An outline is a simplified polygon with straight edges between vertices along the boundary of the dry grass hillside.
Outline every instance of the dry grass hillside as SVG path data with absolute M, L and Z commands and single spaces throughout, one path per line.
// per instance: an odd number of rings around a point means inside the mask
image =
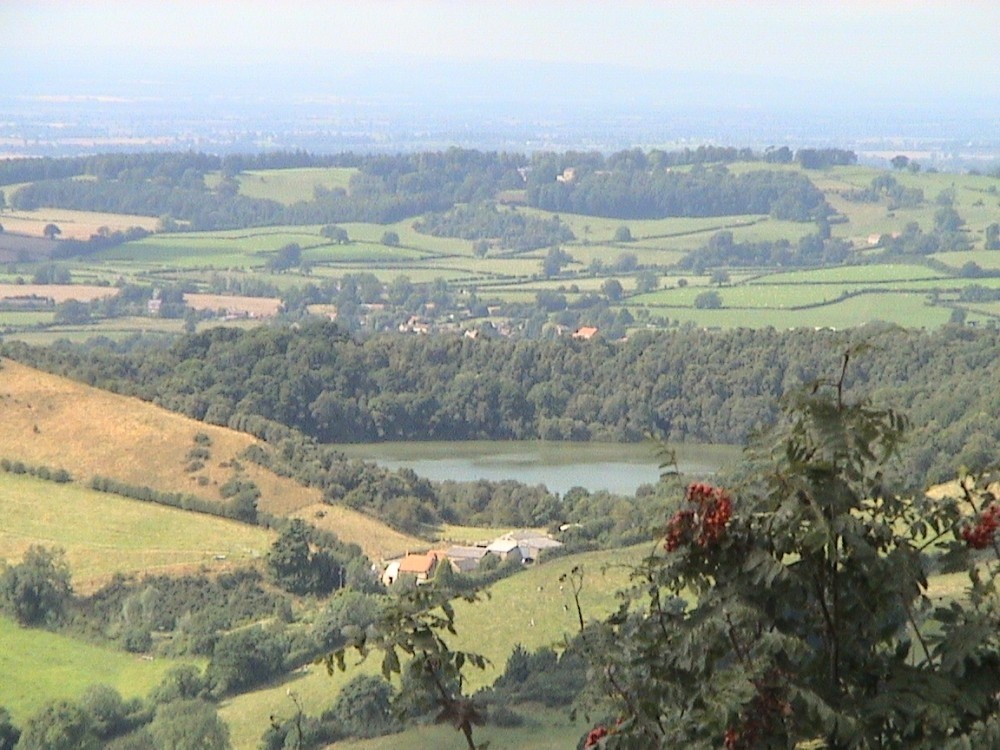
M 30 465 L 67 469 L 76 481 L 86 484 L 95 474 L 162 491 L 189 493 L 211 501 L 221 501 L 218 487 L 234 476 L 233 460 L 256 439 L 249 435 L 195 421 L 139 400 L 102 391 L 4 359 L 0 363 L 0 458 L 19 460 Z M 241 469 L 261 490 L 260 510 L 286 516 L 309 509 L 305 517 L 314 516 L 321 501 L 320 493 L 243 460 Z M 378 521 L 346 509 L 335 509 L 340 522 L 333 529 L 343 541 L 358 543 L 371 556 L 399 554 L 427 543 L 394 531 Z M 211 437 L 210 454 L 199 471 L 187 471 L 189 451 L 196 447 L 195 436 L 201 432 Z

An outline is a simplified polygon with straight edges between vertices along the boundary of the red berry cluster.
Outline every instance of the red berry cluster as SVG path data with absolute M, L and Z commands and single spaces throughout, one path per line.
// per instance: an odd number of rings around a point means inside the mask
M 973 526 L 967 526 L 961 530 L 961 536 L 971 548 L 980 550 L 988 547 L 993 543 L 996 531 L 1000 526 L 1000 505 L 993 503 L 980 513 L 977 523 Z
M 703 548 L 711 546 L 721 538 L 732 515 L 732 501 L 727 491 L 705 483 L 693 483 L 688 487 L 685 498 L 688 503 L 694 506 L 677 511 L 668 523 L 665 544 L 667 551 L 674 551 L 683 544 L 692 542 Z
M 584 746 L 585 750 L 597 747 L 601 739 L 605 737 L 609 734 L 608 730 L 604 725 L 599 725 L 588 733 Z
M 728 750 L 750 750 L 758 746 L 779 727 L 783 718 L 791 715 L 792 707 L 784 698 L 785 690 L 781 684 L 773 684 L 763 681 L 754 681 L 758 692 L 747 708 L 744 721 L 737 727 L 729 727 L 724 734 L 724 747 Z M 775 680 L 777 673 L 773 671 L 769 676 L 769 680 Z

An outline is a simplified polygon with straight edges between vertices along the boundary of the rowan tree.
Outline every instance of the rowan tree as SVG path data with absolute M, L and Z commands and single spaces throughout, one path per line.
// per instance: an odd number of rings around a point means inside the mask
M 995 579 L 1000 569 L 1000 506 L 992 492 L 997 476 L 962 480 L 960 497 L 940 499 L 898 492 L 886 484 L 884 468 L 901 442 L 907 421 L 894 410 L 843 401 L 843 372 L 835 383 L 818 383 L 783 400 L 783 419 L 749 448 L 747 476 L 730 489 L 695 483 L 666 527 L 658 532 L 654 551 L 636 568 L 620 609 L 601 624 L 584 630 L 596 708 L 613 721 L 598 725 L 583 741 L 585 748 L 791 748 L 807 742 L 828 748 L 923 748 L 1000 747 L 1000 604 Z M 961 593 L 936 594 L 930 576 L 937 573 L 956 573 L 966 583 Z

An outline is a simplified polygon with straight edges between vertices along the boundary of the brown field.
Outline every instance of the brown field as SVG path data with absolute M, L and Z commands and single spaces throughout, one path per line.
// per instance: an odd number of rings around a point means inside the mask
M 279 298 L 256 297 L 229 295 L 193 293 L 184 294 L 184 299 L 187 305 L 196 310 L 206 310 L 213 311 L 224 310 L 231 315 L 244 315 L 254 318 L 263 318 L 273 316 L 281 310 L 281 302 Z
M 235 474 L 232 462 L 249 445 L 258 441 L 252 436 L 184 417 L 139 400 L 96 389 L 7 360 L 0 360 L 0 412 L 4 429 L 0 433 L 0 458 L 19 460 L 30 465 L 67 469 L 76 481 L 86 484 L 97 474 L 135 485 L 148 486 L 161 491 L 184 492 L 209 500 L 221 501 L 217 488 Z M 244 472 L 261 489 L 260 510 L 284 516 L 306 508 L 316 509 L 322 500 L 319 489 L 307 488 L 247 461 L 241 461 Z M 367 554 L 377 557 L 392 539 L 402 543 L 401 535 L 376 520 L 344 508 L 330 516 L 342 519 L 335 531 L 342 540 L 359 544 Z M 211 437 L 210 456 L 197 472 L 186 472 L 188 451 L 195 446 L 194 435 L 204 433 Z M 412 537 L 405 546 L 412 548 L 427 544 Z
M 90 285 L 55 284 L 51 285 L 21 284 L 0 284 L 0 299 L 5 299 L 21 297 L 39 297 L 53 300 L 56 304 L 70 300 L 76 300 L 82 302 L 88 302 L 117 295 L 119 290 L 114 287 Z
M 308 522 L 318 528 L 330 531 L 342 539 L 357 538 L 367 538 L 369 546 L 364 549 L 374 561 L 385 560 L 400 556 L 412 551 L 429 549 L 431 544 L 393 529 L 387 526 L 376 528 L 372 527 L 370 519 L 362 514 L 344 507 L 318 503 L 300 508 L 291 514 Z
M 158 221 L 158 217 L 79 211 L 65 209 L 45 207 L 30 211 L 13 211 L 0 213 L 0 222 L 6 231 L 42 238 L 44 227 L 50 223 L 56 224 L 61 231 L 60 239 L 70 239 L 87 240 L 101 228 L 106 227 L 112 231 L 122 231 L 132 227 L 140 227 L 149 231 L 155 231 Z

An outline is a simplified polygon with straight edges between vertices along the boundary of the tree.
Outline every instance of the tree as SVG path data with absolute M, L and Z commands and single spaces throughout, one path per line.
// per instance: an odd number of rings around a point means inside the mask
M 722 307 L 722 301 L 721 297 L 717 291 L 712 290 L 699 293 L 695 298 L 693 303 L 695 308 L 702 309 L 718 309 Z
M 278 673 L 283 666 L 287 645 L 283 636 L 264 630 L 260 625 L 245 629 L 234 631 L 223 636 L 215 646 L 211 660 L 206 671 L 206 681 L 210 684 L 214 695 L 221 696 L 263 682 Z
M 388 680 L 392 674 L 400 675 L 407 685 L 402 694 L 408 697 L 415 693 L 432 696 L 440 710 L 435 721 L 450 724 L 465 737 L 469 750 L 476 750 L 472 728 L 483 721 L 479 707 L 462 693 L 462 671 L 468 664 L 483 670 L 488 662 L 480 654 L 452 649 L 446 641 L 447 634 L 454 634 L 454 609 L 450 600 L 453 595 L 434 586 L 416 587 L 400 595 L 384 610 L 382 618 L 346 646 L 327 655 L 324 659 L 328 672 L 346 669 L 346 652 L 355 649 L 364 659 L 375 650 L 383 654 L 381 665 L 382 676 Z M 469 602 L 477 601 L 475 593 L 459 597 Z M 401 661 L 401 656 L 410 658 L 408 662 Z
M 389 682 L 381 676 L 367 675 L 358 675 L 344 685 L 331 709 L 323 715 L 323 720 L 335 720 L 349 736 L 365 738 L 376 737 L 398 731 L 401 727 L 393 711 L 394 690 Z
M 636 291 L 641 294 L 654 291 L 659 288 L 660 282 L 659 274 L 655 271 L 647 270 L 640 273 L 636 279 Z
M 52 223 L 47 223 L 43 229 L 43 236 L 50 240 L 54 240 L 57 236 L 62 234 L 61 230 L 56 224 Z
M 296 243 L 289 243 L 278 249 L 273 257 L 268 260 L 267 267 L 270 270 L 279 273 L 301 265 L 302 261 L 302 254 L 301 247 Z
M 397 232 L 390 230 L 386 230 L 383 234 L 380 241 L 384 245 L 390 247 L 398 247 L 400 244 L 400 238 Z
M 20 730 L 12 723 L 10 713 L 4 708 L 0 706 L 0 750 L 13 750 L 17 744 L 21 734 Z
M 25 723 L 17 748 L 21 750 L 98 750 L 101 745 L 90 716 L 78 705 L 65 700 L 61 700 L 47 703 Z
M 896 155 L 890 159 L 891 166 L 897 170 L 902 170 L 907 168 L 910 162 L 909 156 L 901 155 Z
M 988 489 L 998 476 L 962 480 L 959 498 L 934 499 L 887 486 L 888 463 L 899 447 L 908 421 L 895 411 L 843 400 L 848 351 L 838 380 L 816 383 L 785 398 L 782 419 L 747 451 L 748 472 L 732 490 L 701 483 L 689 485 L 683 504 L 658 534 L 656 548 L 633 572 L 636 587 L 624 592 L 621 608 L 601 624 L 581 629 L 603 711 L 620 719 L 616 727 L 596 727 L 589 740 L 607 747 L 725 747 L 729 750 L 812 745 L 835 748 L 995 747 L 1000 739 L 1000 605 L 996 574 L 1000 573 L 1000 504 Z M 931 571 L 965 572 L 966 590 L 937 603 L 927 593 Z M 577 569 L 568 579 L 578 592 L 582 574 Z
M 208 685 L 197 666 L 187 664 L 171 668 L 151 694 L 152 701 L 159 704 L 168 703 L 180 700 L 189 700 L 202 697 L 207 693 Z
M 622 243 L 634 242 L 633 237 L 628 226 L 622 225 L 615 230 L 613 238 L 615 242 Z
M 730 274 L 724 269 L 717 269 L 711 273 L 710 279 L 710 283 L 714 284 L 721 287 L 721 286 L 730 282 Z
M 337 244 L 348 244 L 351 242 L 347 231 L 341 227 L 336 225 L 325 225 L 320 231 L 321 236 L 331 240 Z
M 560 248 L 554 246 L 549 249 L 542 263 L 542 269 L 543 275 L 547 278 L 559 275 L 563 267 L 572 260 L 571 256 Z
M 989 250 L 1000 250 L 1000 223 L 994 222 L 987 226 L 985 232 L 985 240 L 984 249 Z
M 206 701 L 198 700 L 182 700 L 160 706 L 149 728 L 149 732 L 153 738 L 156 750 L 227 750 L 231 747 L 228 728 L 218 715 L 214 706 Z
M 602 289 L 610 301 L 620 301 L 625 293 L 622 284 L 617 279 L 609 278 L 602 284 Z
M 58 323 L 75 325 L 89 322 L 91 318 L 90 306 L 83 302 L 74 299 L 70 299 L 57 304 L 53 318 L 54 322 Z
M 966 222 L 952 206 L 942 206 L 935 212 L 934 219 L 935 230 L 946 232 L 957 232 Z
M 338 567 L 328 552 L 321 549 L 313 550 L 310 545 L 308 526 L 300 519 L 293 519 L 278 536 L 267 556 L 268 571 L 275 583 L 287 591 L 296 594 L 327 594 L 336 587 Z
M 48 549 L 33 544 L 26 552 L 22 563 L 5 569 L 0 577 L 0 604 L 23 625 L 28 626 L 58 621 L 72 595 L 69 569 L 61 549 Z

